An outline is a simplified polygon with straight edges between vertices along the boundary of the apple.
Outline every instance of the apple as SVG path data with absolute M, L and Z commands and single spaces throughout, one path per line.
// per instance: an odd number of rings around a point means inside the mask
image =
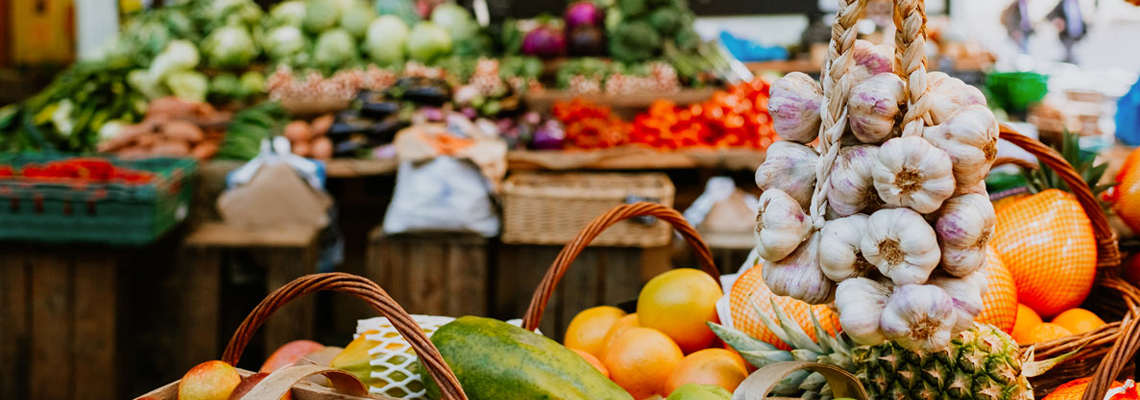
M 183 377 L 178 386 L 178 400 L 227 400 L 235 389 L 241 383 L 242 378 L 234 367 L 224 362 L 215 360 L 202 363 L 189 370 Z
M 292 365 L 302 358 L 325 347 L 319 343 L 308 340 L 297 340 L 286 344 L 277 349 L 265 362 L 258 372 L 271 373 L 281 368 Z

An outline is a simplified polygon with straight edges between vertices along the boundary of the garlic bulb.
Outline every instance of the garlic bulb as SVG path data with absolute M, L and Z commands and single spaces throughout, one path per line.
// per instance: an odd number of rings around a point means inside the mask
M 984 179 L 996 157 L 999 128 L 993 113 L 986 107 L 978 105 L 972 105 L 961 109 L 943 123 L 924 130 L 922 136 L 947 153 L 952 161 L 955 180 L 959 187 L 971 187 Z
M 984 107 L 987 103 L 985 97 L 979 89 L 960 80 L 949 76 L 942 72 L 936 71 L 927 73 L 928 87 L 928 96 L 932 101 L 931 116 L 934 124 L 941 124 L 959 110 L 971 105 L 980 105 Z
M 978 271 L 961 278 L 941 275 L 933 276 L 928 283 L 944 290 L 952 299 L 956 317 L 950 333 L 954 334 L 969 329 L 978 315 L 986 308 L 982 298 L 984 294 L 983 290 L 987 282 L 984 271 Z
M 865 145 L 842 148 L 839 152 L 828 179 L 827 199 L 830 206 L 840 216 L 852 215 L 866 209 L 875 209 L 883 203 L 875 189 L 872 168 L 877 162 L 879 147 Z
M 816 166 L 819 156 L 816 151 L 805 145 L 784 141 L 777 141 L 768 147 L 766 159 L 755 173 L 756 184 L 762 190 L 779 189 L 796 199 L 805 210 L 809 208 L 816 180 Z
M 802 143 L 810 142 L 816 138 L 821 124 L 820 109 L 823 93 L 820 85 L 809 76 L 800 72 L 792 72 L 772 83 L 770 90 L 770 96 L 768 104 L 768 110 L 772 118 L 774 128 L 779 136 L 786 140 Z
M 840 325 L 845 333 L 858 344 L 865 345 L 876 345 L 887 340 L 880 326 L 880 319 L 892 293 L 892 287 L 866 278 L 852 278 L 839 283 L 835 295 L 835 304 L 839 312 Z
M 897 285 L 920 284 L 925 282 L 940 260 L 940 253 L 936 236 L 934 231 L 921 215 L 910 209 L 904 208 L 878 210 L 868 218 L 865 234 L 860 244 L 861 251 L 866 260 L 878 267 L 879 271 Z
M 941 265 L 946 272 L 959 277 L 966 276 L 983 267 L 987 258 L 987 245 L 994 232 L 995 211 L 987 196 L 979 194 L 965 194 L 948 199 L 939 213 L 935 228 L 942 254 Z
M 988 193 L 984 179 L 975 184 L 971 186 L 964 187 L 960 186 L 955 191 L 955 196 L 965 194 L 978 194 L 986 196 L 988 199 Z
M 865 214 L 856 214 L 850 216 L 828 221 L 820 231 L 819 263 L 824 275 L 836 282 L 843 282 L 850 278 L 866 276 L 868 272 L 875 270 L 875 266 L 867 261 L 861 254 L 861 241 L 865 235 L 868 218 Z
M 891 139 L 881 146 L 878 153 L 878 161 L 873 168 L 874 186 L 886 204 L 908 207 L 922 213 L 929 213 L 937 210 L 945 199 L 949 198 L 954 192 L 956 187 L 950 157 L 942 150 L 935 147 L 924 138 L 911 136 Z
M 870 78 L 856 86 L 851 91 L 848 104 L 849 110 L 848 116 L 852 133 L 861 141 L 865 143 L 880 143 L 888 139 L 895 130 L 900 116 L 899 106 L 906 101 L 905 82 L 894 73 L 881 73 Z
M 771 261 L 781 260 L 796 250 L 807 236 L 812 228 L 811 218 L 806 214 L 797 202 L 786 193 L 778 189 L 770 189 L 763 192 L 759 199 L 759 210 L 756 219 L 757 223 L 754 235 L 758 254 L 766 260 Z
M 849 69 L 847 74 L 851 80 L 850 84 L 852 88 L 870 78 L 879 74 L 892 72 L 894 69 L 894 52 L 889 46 L 883 45 L 877 45 L 865 40 L 856 40 L 852 52 L 853 63 Z
M 789 296 L 810 304 L 821 304 L 831 302 L 834 296 L 835 283 L 831 281 L 822 273 L 818 261 L 818 248 L 820 239 L 818 233 L 813 233 L 797 250 L 784 259 L 766 264 L 762 272 L 762 278 L 774 294 L 782 296 Z
M 880 321 L 880 327 L 887 338 L 912 351 L 939 351 L 945 349 L 950 342 L 952 329 L 956 321 L 955 309 L 953 299 L 941 288 L 931 285 L 904 285 L 896 288 L 885 308 Z

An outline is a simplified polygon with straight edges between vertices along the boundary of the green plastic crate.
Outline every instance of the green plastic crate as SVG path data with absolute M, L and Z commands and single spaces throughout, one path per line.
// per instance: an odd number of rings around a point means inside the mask
M 116 183 L 48 182 L 14 178 L 0 178 L 0 240 L 47 242 L 72 242 L 135 246 L 150 244 L 186 218 L 190 208 L 198 170 L 194 159 L 153 158 L 140 160 L 110 160 L 114 165 L 154 173 L 156 178 L 146 185 L 131 185 Z M 0 165 L 11 165 L 18 168 L 31 163 L 42 164 L 72 157 L 60 155 L 25 154 L 0 154 Z

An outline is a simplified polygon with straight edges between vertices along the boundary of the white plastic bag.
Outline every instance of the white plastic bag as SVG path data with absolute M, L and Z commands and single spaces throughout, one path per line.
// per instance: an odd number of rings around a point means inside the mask
M 490 189 L 485 177 L 472 163 L 445 156 L 441 156 L 418 165 L 408 161 L 401 162 L 397 175 L 396 188 L 383 223 L 383 231 L 388 234 L 422 231 L 447 231 L 474 232 L 486 237 L 496 236 L 500 228 L 498 213 L 491 200 Z

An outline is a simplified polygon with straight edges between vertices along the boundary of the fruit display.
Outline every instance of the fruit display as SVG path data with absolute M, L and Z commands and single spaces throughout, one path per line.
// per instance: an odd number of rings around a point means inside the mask
M 155 173 L 117 166 L 105 159 L 98 159 L 72 158 L 40 164 L 27 164 L 20 167 L 4 164 L 0 164 L 0 180 L 7 179 L 14 179 L 24 182 L 65 183 L 114 183 L 132 185 L 146 185 L 155 179 Z

